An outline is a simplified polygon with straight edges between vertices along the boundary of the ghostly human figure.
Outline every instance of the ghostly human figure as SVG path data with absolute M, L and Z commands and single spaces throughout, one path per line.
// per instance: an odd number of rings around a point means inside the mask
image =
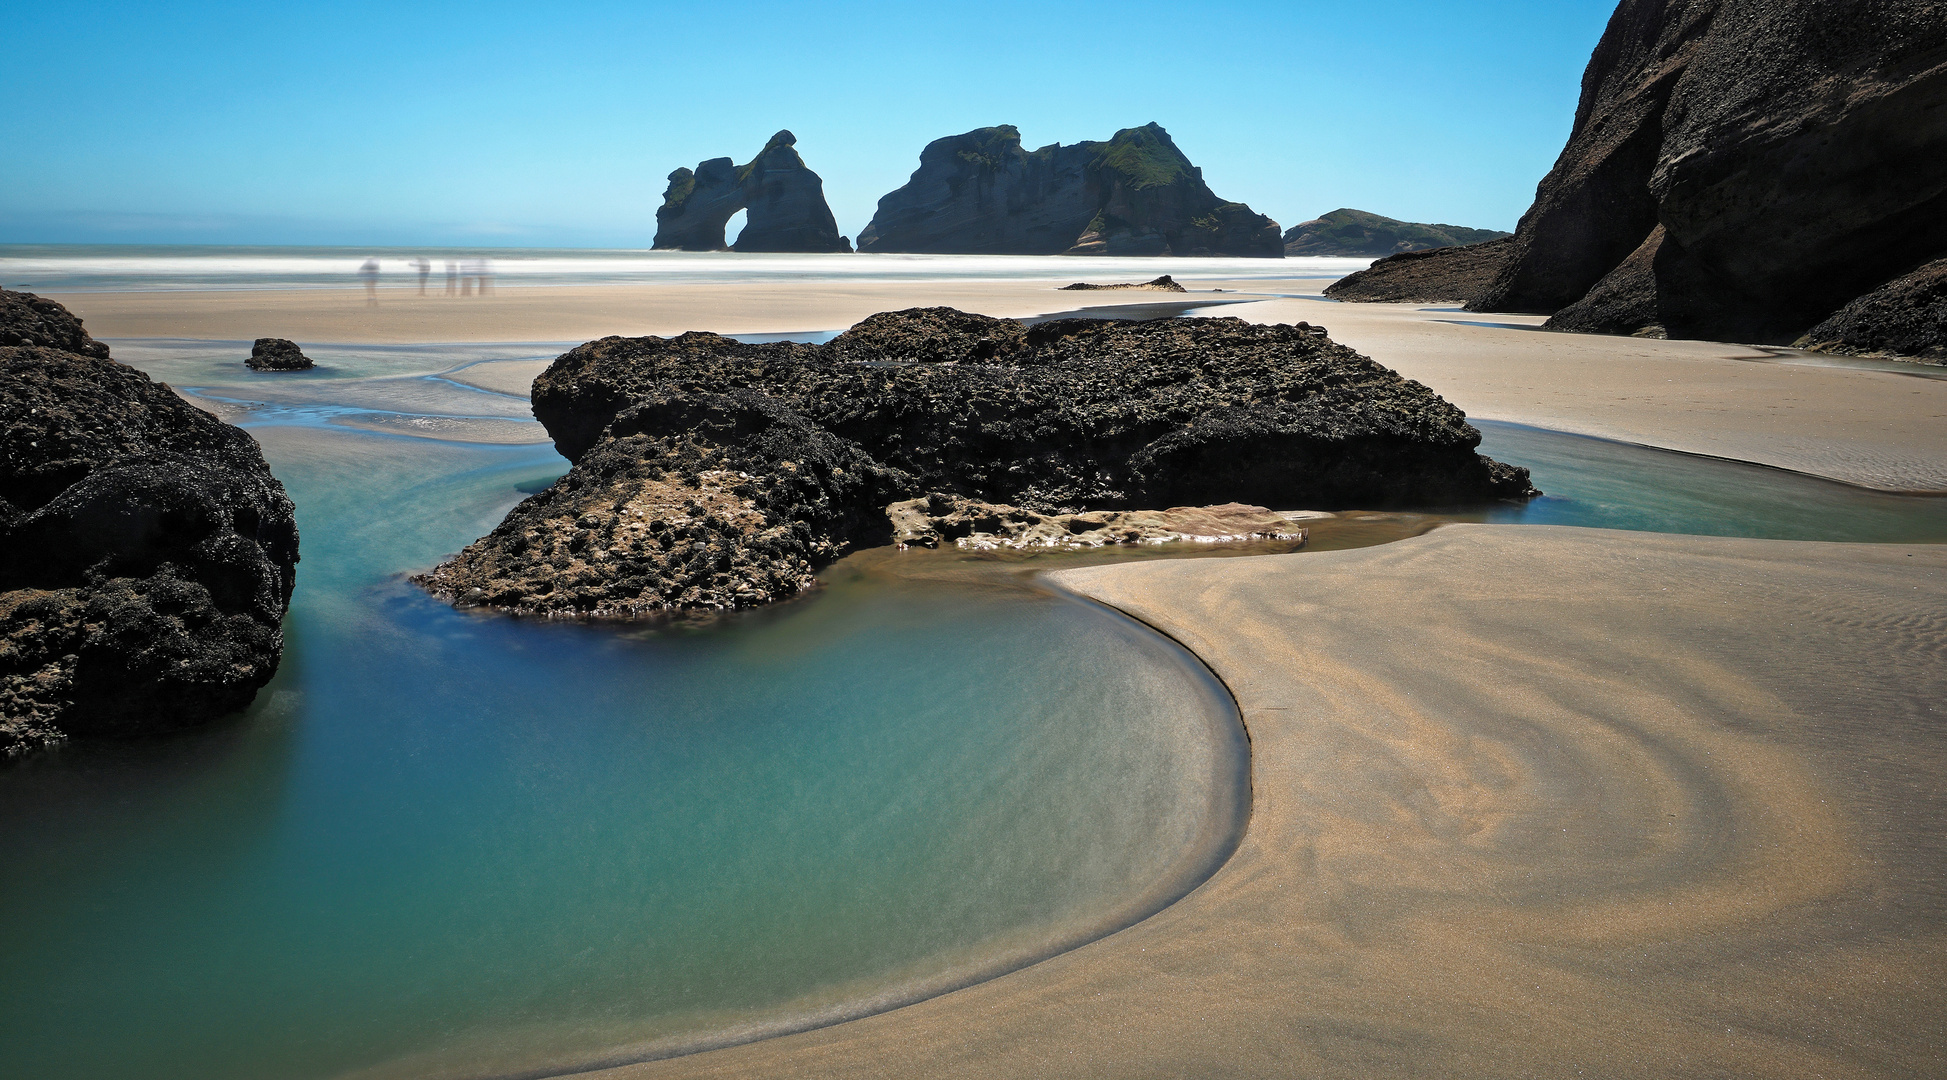
M 380 267 L 379 261 L 374 258 L 368 258 L 362 265 L 359 272 L 365 282 L 368 306 L 377 306 L 376 285 Z

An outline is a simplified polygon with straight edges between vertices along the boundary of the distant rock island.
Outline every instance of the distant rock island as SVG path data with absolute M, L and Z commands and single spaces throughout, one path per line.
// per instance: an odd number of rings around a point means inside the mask
M 738 167 L 727 157 L 702 161 L 694 171 L 681 167 L 669 175 L 663 203 L 656 213 L 658 229 L 652 246 L 660 250 L 817 253 L 852 251 L 848 238 L 839 234 L 834 217 L 824 197 L 821 178 L 807 166 L 795 149 L 795 136 L 786 129 L 775 134 L 751 163 Z M 738 211 L 748 211 L 747 223 L 734 245 L 726 246 L 725 225 Z
M 1479 243 L 1509 237 L 1508 232 L 1440 224 L 1411 223 L 1349 208 L 1342 208 L 1292 227 L 1283 234 L 1284 251 L 1287 256 L 1383 257 L 1395 254 Z
M 533 384 L 533 410 L 574 467 L 553 486 L 521 503 L 488 535 L 418 580 L 450 602 L 534 614 L 628 618 L 753 607 L 791 597 L 813 583 L 815 570 L 855 548 L 894 542 L 893 503 L 909 543 L 988 533 L 993 543 L 1030 542 L 1049 516 L 1082 514 L 1059 525 L 1104 541 L 1164 532 L 1296 535 L 1296 527 L 1263 509 L 1461 505 L 1534 495 L 1527 472 L 1478 455 L 1479 434 L 1449 402 L 1305 325 L 1254 325 L 1235 318 L 1129 321 L 1065 319 L 1035 325 L 936 308 L 874 314 L 827 344 L 741 343 L 709 333 L 593 340 L 559 357 Z M 1248 503 L 1203 514 L 1101 516 L 1088 512 Z
M 59 303 L 0 289 L 0 607 L 0 763 L 73 736 L 149 734 L 191 725 L 244 707 L 277 670 L 283 646 L 281 623 L 292 593 L 299 543 L 292 505 L 250 435 L 181 400 L 168 386 L 114 360 Z
M 873 220 L 859 236 L 859 251 L 960 254 L 1064 254 L 1282 257 L 1278 223 L 1242 204 L 1219 199 L 1159 124 L 1119 130 L 1111 140 L 1023 149 L 1018 129 L 1010 125 L 983 128 L 930 142 L 907 184 L 881 198 Z
M 1947 351 L 1947 307 L 1930 300 L 1940 272 L 1922 269 L 1947 255 L 1947 20 L 1938 4 L 1914 0 L 1622 0 L 1589 62 L 1570 140 L 1505 249 L 1490 285 L 1476 292 L 1479 254 L 1462 247 L 1410 262 L 1389 259 L 1328 289 L 1328 296 L 1380 298 L 1410 270 L 1412 299 L 1423 299 L 1442 266 L 1454 266 L 1457 277 L 1440 299 L 1465 301 L 1471 310 L 1547 313 L 1554 329 L 1816 346 L 1844 351 L 1900 350 L 1907 356 Z

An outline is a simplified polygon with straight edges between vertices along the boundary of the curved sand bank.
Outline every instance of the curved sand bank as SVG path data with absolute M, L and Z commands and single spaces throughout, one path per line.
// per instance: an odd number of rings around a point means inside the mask
M 1941 833 L 1947 769 L 1947 547 L 1758 541 L 1533 527 L 1453 526 L 1380 548 L 1246 559 L 1152 562 L 1064 571 L 1057 580 L 1158 626 L 1200 654 L 1235 692 L 1252 734 L 1254 816 L 1236 855 L 1203 886 L 1146 922 L 1019 972 L 884 1015 L 752 1045 L 610 1071 L 603 1076 L 1324 1076 L 1707 1075 L 1835 1077 L 1938 1074 L 1947 1063 L 1947 837 Z

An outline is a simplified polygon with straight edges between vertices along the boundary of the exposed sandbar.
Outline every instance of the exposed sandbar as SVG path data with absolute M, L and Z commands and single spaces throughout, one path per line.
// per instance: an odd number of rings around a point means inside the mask
M 886 1014 L 766 1042 L 611 1071 L 603 1076 L 1595 1076 L 1915 1076 L 1941 1073 L 1947 1016 L 1947 833 L 1947 727 L 1947 548 L 1793 543 L 1532 527 L 1453 526 L 1381 548 L 1244 559 L 1150 562 L 1061 572 L 1061 582 L 1133 613 L 1190 645 L 1234 689 L 1252 734 L 1254 814 L 1237 855 L 1200 889 L 1144 923 L 1017 973 Z

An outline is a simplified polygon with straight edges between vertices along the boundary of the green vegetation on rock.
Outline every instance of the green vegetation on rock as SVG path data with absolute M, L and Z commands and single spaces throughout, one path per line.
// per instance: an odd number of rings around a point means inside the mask
M 1286 231 L 1283 237 L 1285 254 L 1295 256 L 1381 256 L 1478 243 L 1512 235 L 1505 232 L 1440 224 L 1411 223 L 1349 208 L 1340 208 L 1314 220 L 1301 223 Z
M 1094 167 L 1119 173 L 1134 190 L 1173 184 L 1192 172 L 1192 167 L 1157 124 L 1151 123 L 1142 127 L 1119 130 L 1108 143 L 1095 144 Z

